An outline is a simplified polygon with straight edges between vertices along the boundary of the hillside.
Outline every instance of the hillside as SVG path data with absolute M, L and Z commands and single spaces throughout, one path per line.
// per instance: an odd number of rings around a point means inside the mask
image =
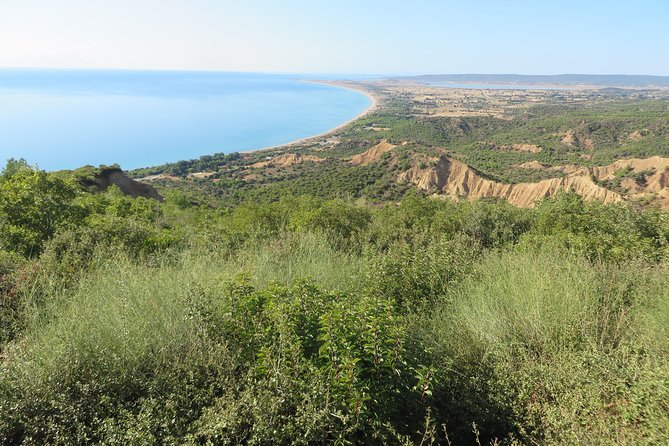
M 0 173 L 0 445 L 102 444 L 229 445 L 243 444 L 478 445 L 570 445 L 588 442 L 605 445 L 665 444 L 669 438 L 669 164 L 669 100 L 658 91 L 458 91 L 387 79 L 349 84 L 376 95 L 379 107 L 372 113 L 326 136 L 260 152 L 220 154 L 127 172 L 113 165 L 49 173 L 11 159 Z
M 565 177 L 546 180 L 535 183 L 528 183 L 506 184 L 484 179 L 475 171 L 463 163 L 444 156 L 435 161 L 435 166 L 422 169 L 418 167 L 414 167 L 399 175 L 398 180 L 409 182 L 426 191 L 445 195 L 453 198 L 466 197 L 470 199 L 487 198 L 502 198 L 507 200 L 510 204 L 521 207 L 530 207 L 535 205 L 538 200 L 555 195 L 560 191 L 572 190 L 588 201 L 597 200 L 605 203 L 615 203 L 623 200 L 622 196 L 595 184 L 589 174 L 569 175 Z
M 503 198 L 518 206 L 533 206 L 537 200 L 571 188 L 587 199 L 607 202 L 630 201 L 638 204 L 668 206 L 665 176 L 666 160 L 669 156 L 669 93 L 653 90 L 534 90 L 522 91 L 494 90 L 464 90 L 432 87 L 404 80 L 343 83 L 375 95 L 379 106 L 375 112 L 332 134 L 268 151 L 205 157 L 201 159 L 131 172 L 135 178 L 143 178 L 161 189 L 185 189 L 212 203 L 245 200 L 274 200 L 284 193 L 317 195 L 327 197 L 350 195 L 376 201 L 399 199 L 410 190 L 426 193 L 473 199 L 493 197 Z M 186 184 L 170 179 L 185 178 Z

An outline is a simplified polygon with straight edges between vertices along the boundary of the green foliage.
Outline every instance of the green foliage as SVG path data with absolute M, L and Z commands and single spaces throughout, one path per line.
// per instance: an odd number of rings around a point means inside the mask
M 9 340 L 13 339 L 22 322 L 20 312 L 20 307 L 21 303 L 18 294 L 26 273 L 23 271 L 27 262 L 18 254 L 0 251 L 0 353 L 4 350 L 4 346 Z
M 438 305 L 423 332 L 423 338 L 435 351 L 436 360 L 452 374 L 435 393 L 443 398 L 440 410 L 457 436 L 468 434 L 458 430 L 476 421 L 484 438 L 503 438 L 512 435 L 526 443 L 573 444 L 584 438 L 596 439 L 598 444 L 652 444 L 667 439 L 667 383 L 669 368 L 665 356 L 645 353 L 648 348 L 666 348 L 669 340 L 666 336 L 645 337 L 648 321 L 646 314 L 667 315 L 656 306 L 664 306 L 668 295 L 662 284 L 669 278 L 666 267 L 641 267 L 637 264 L 622 266 L 593 266 L 584 258 L 545 250 L 540 255 L 511 253 L 490 255 L 451 297 Z M 464 398 L 453 396 L 459 389 Z
M 41 207 L 51 206 L 61 220 L 35 238 L 33 250 L 0 251 L 0 444 L 418 444 L 437 443 L 574 444 L 587 437 L 597 444 L 658 444 L 668 439 L 669 307 L 667 260 L 669 220 L 665 211 L 585 202 L 572 192 L 542 201 L 535 209 L 517 209 L 502 201 L 453 202 L 410 194 L 396 202 L 370 204 L 354 197 L 290 196 L 279 186 L 261 202 L 227 200 L 219 207 L 198 205 L 190 191 L 168 194 L 167 203 L 126 197 L 115 187 L 104 193 L 83 192 L 67 173 L 48 174 L 20 166 L 0 182 L 11 193 L 2 199 L 3 231 L 10 215 L 32 232 L 41 228 Z M 46 198 L 39 210 L 26 197 L 38 192 Z M 35 218 L 19 220 L 17 210 L 25 205 Z M 459 130 L 465 133 L 477 128 L 471 123 Z
M 388 440 L 397 435 L 395 422 L 400 410 L 412 401 L 420 407 L 420 396 L 413 391 L 412 365 L 417 361 L 402 343 L 404 329 L 394 312 L 390 301 L 374 297 L 323 293 L 307 281 L 288 288 L 278 287 L 259 292 L 242 283 L 233 287 L 232 298 L 243 312 L 237 314 L 244 319 L 231 321 L 229 325 L 238 327 L 238 336 L 251 337 L 257 358 L 241 394 L 233 401 L 228 397 L 221 398 L 212 408 L 206 410 L 194 435 L 198 443 L 209 442 L 232 444 L 236 442 L 261 443 L 367 442 L 373 439 Z M 406 419 L 406 411 L 400 417 Z
M 21 159 L 17 160 L 11 157 L 7 162 L 5 166 L 0 174 L 0 183 L 9 179 L 15 174 L 21 171 L 26 170 L 30 170 L 31 168 L 25 159 Z
M 393 244 L 385 254 L 372 260 L 369 281 L 374 291 L 391 300 L 395 306 L 404 310 L 413 310 L 434 302 L 439 297 L 448 293 L 451 286 L 466 275 L 476 257 L 477 249 L 471 244 L 462 239 L 451 239 L 440 237 L 411 243 L 401 242 Z
M 372 219 L 372 215 L 370 211 L 363 207 L 346 203 L 341 200 L 333 200 L 325 203 L 312 213 L 306 217 L 302 223 L 306 228 L 323 231 L 330 235 L 334 240 L 348 240 L 366 230 Z
M 524 235 L 522 245 L 532 247 L 551 245 L 568 252 L 580 252 L 592 260 L 619 261 L 640 258 L 655 260 L 666 258 L 669 246 L 669 223 L 664 212 L 652 209 L 642 213 L 627 205 L 611 205 L 607 206 L 597 203 L 587 203 L 574 192 L 560 194 L 552 199 L 546 200 L 537 207 L 536 220 L 531 229 Z
M 26 168 L 18 168 L 0 182 L 0 242 L 5 250 L 17 252 L 26 256 L 31 256 L 39 254 L 43 243 L 60 228 L 77 221 L 85 216 L 85 210 L 73 202 L 77 194 L 77 190 L 74 184 L 56 178 L 42 171 L 37 171 Z M 5 171 L 5 176 L 14 168 L 9 166 Z

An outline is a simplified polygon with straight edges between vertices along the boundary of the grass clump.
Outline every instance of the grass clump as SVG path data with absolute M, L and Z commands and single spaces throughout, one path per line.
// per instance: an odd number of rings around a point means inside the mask
M 437 306 L 422 337 L 434 351 L 436 360 L 447 377 L 437 394 L 442 398 L 440 407 L 456 434 L 466 438 L 466 432 L 458 432 L 458 427 L 478 423 L 481 435 L 488 439 L 515 438 L 525 443 L 537 441 L 543 444 L 575 444 L 586 438 L 595 439 L 595 444 L 654 444 L 667 438 L 667 406 L 669 367 L 666 356 L 649 353 L 667 348 L 669 340 L 659 327 L 659 318 L 664 318 L 668 296 L 664 286 L 669 275 L 665 267 L 640 268 L 638 264 L 618 265 L 593 265 L 583 258 L 545 251 L 542 255 L 513 252 L 488 255 L 475 274 Z

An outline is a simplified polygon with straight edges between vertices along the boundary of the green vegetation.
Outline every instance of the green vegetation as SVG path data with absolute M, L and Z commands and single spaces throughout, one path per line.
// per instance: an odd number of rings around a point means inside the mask
M 325 198 L 363 198 L 375 202 L 398 201 L 410 190 L 396 181 L 397 175 L 413 166 L 429 165 L 437 157 L 444 154 L 463 161 L 488 179 L 507 183 L 534 182 L 566 175 L 558 169 L 518 168 L 520 164 L 536 161 L 547 167 L 570 165 L 588 167 L 608 165 L 620 159 L 656 156 L 669 157 L 669 102 L 655 97 L 649 92 L 612 89 L 583 93 L 582 101 L 565 101 L 567 93 L 558 91 L 550 93 L 534 105 L 514 108 L 510 102 L 504 117 L 484 116 L 449 117 L 413 114 L 411 100 L 399 94 L 383 96 L 383 106 L 376 112 L 366 116 L 326 138 L 291 148 L 242 154 L 220 154 L 129 172 L 135 178 L 161 174 L 179 178 L 157 180 L 152 183 L 165 193 L 170 190 L 186 191 L 195 201 L 215 205 L 235 206 L 248 201 L 272 202 L 288 195 L 307 195 Z M 252 166 L 287 151 L 324 158 L 324 162 L 304 162 L 276 169 Z M 383 139 L 398 146 L 369 165 L 354 166 L 347 162 L 350 157 L 368 150 Z M 626 192 L 617 180 L 600 184 L 618 193 Z M 539 151 L 513 150 L 514 143 L 535 146 Z M 210 172 L 207 178 L 188 177 L 196 172 Z M 643 183 L 643 175 L 632 179 Z M 485 110 L 489 105 L 482 100 L 481 107 Z
M 665 211 L 585 202 L 571 191 L 543 201 L 534 209 L 517 209 L 501 201 L 456 202 L 435 200 L 402 191 L 403 199 L 382 204 L 365 201 L 357 186 L 350 191 L 333 183 L 332 197 L 301 195 L 300 179 L 287 180 L 270 195 L 218 196 L 218 207 L 195 203 L 189 190 L 168 189 L 166 203 L 128 198 L 113 187 L 104 192 L 88 191 L 84 173 L 44 173 L 13 161 L 0 176 L 0 443 L 8 444 L 512 444 L 642 444 L 660 444 L 669 439 L 669 216 Z

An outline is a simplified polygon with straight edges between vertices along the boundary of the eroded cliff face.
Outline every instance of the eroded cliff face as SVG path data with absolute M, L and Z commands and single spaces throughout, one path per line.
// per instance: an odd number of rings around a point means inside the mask
M 397 146 L 390 144 L 387 140 L 382 140 L 381 142 L 364 152 L 351 158 L 350 163 L 354 165 L 366 165 L 379 160 L 383 154 L 388 152 Z
M 669 158 L 664 158 L 657 156 L 644 159 L 636 159 L 620 160 L 608 166 L 591 168 L 591 172 L 600 180 L 612 180 L 621 169 L 627 169 L 633 174 L 644 174 L 637 180 L 630 178 L 624 178 L 621 182 L 621 187 L 626 190 L 625 195 L 627 198 L 636 199 L 647 197 L 651 198 L 665 208 L 669 208 Z
M 658 203 L 663 207 L 669 208 L 669 158 L 655 157 L 640 159 L 627 159 L 617 161 L 607 166 L 589 168 L 575 165 L 569 165 L 546 167 L 539 164 L 527 163 L 517 166 L 523 168 L 531 168 L 558 171 L 571 176 L 583 176 L 594 177 L 601 182 L 608 182 L 615 181 L 617 175 L 624 170 L 628 172 L 620 177 L 620 187 L 624 192 L 624 199 L 639 199 L 647 197 Z
M 114 185 L 118 186 L 123 193 L 134 198 L 143 197 L 153 199 L 163 203 L 164 199 L 153 186 L 129 178 L 120 170 L 104 170 L 96 175 L 94 182 L 96 187 L 100 190 L 106 190 L 109 186 Z
M 604 168 L 586 169 L 580 169 L 562 178 L 555 178 L 532 183 L 504 184 L 484 178 L 477 172 L 466 164 L 442 155 L 434 166 L 422 168 L 415 166 L 399 175 L 397 180 L 411 183 L 421 189 L 453 197 L 479 198 L 492 197 L 507 199 L 511 204 L 521 207 L 533 207 L 538 199 L 554 195 L 561 190 L 571 189 L 587 200 L 598 200 L 608 204 L 623 201 L 624 196 L 596 184 L 592 178 L 593 174 L 598 178 L 609 175 L 623 167 L 612 165 Z M 649 179 L 654 188 L 660 187 L 662 179 Z M 663 172 L 664 184 L 662 188 L 666 193 L 666 171 Z

